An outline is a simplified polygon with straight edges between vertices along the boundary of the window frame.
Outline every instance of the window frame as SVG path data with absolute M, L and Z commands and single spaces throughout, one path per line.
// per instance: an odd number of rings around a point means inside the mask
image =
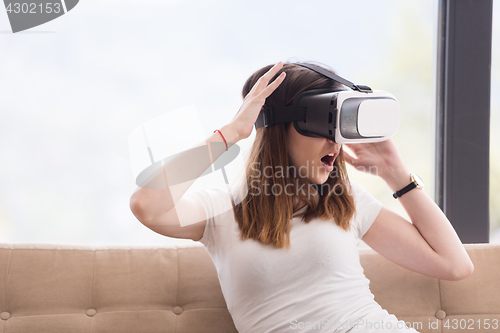
M 489 243 L 489 168 L 491 69 L 492 29 L 492 20 L 493 4 L 492 0 L 439 0 L 437 52 L 436 145 L 435 172 L 436 181 L 435 192 L 435 200 L 449 219 L 463 243 Z

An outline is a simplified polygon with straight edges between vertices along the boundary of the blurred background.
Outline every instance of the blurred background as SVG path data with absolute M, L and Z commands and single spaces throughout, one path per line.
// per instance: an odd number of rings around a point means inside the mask
M 0 242 L 21 243 L 157 245 L 195 243 L 190 240 L 174 239 L 157 234 L 142 225 L 129 210 L 129 199 L 136 187 L 128 149 L 128 138 L 131 132 L 146 121 L 170 111 L 192 105 L 197 108 L 203 133 L 196 133 L 206 138 L 232 119 L 242 103 L 241 90 L 246 79 L 261 67 L 281 61 L 316 61 L 329 66 L 348 80 L 390 92 L 398 98 L 402 109 L 400 129 L 393 139 L 405 161 L 426 183 L 425 191 L 434 198 L 435 81 L 436 73 L 437 0 L 322 1 L 268 0 L 243 1 L 159 0 L 82 0 L 72 11 L 55 20 L 23 32 L 12 34 L 6 12 L 0 9 L 0 113 Z M 490 242 L 500 242 L 500 97 L 500 55 L 500 6 L 497 0 L 494 4 L 493 27 L 490 181 Z M 407 217 L 404 211 L 382 180 L 349 168 L 350 177 L 390 208 Z M 238 144 L 247 153 L 254 139 L 255 133 Z M 177 128 L 192 136 L 190 123 L 178 123 Z

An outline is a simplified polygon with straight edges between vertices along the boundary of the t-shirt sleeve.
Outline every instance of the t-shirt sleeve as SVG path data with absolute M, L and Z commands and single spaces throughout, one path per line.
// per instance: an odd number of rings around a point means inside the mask
M 351 187 L 354 198 L 356 210 L 356 213 L 354 217 L 354 226 L 358 239 L 362 239 L 362 238 L 369 229 L 378 215 L 383 206 L 383 204 L 367 191 L 362 188 L 358 185 L 351 181 Z
M 203 205 L 206 215 L 206 223 L 203 236 L 199 241 L 207 248 L 212 248 L 221 243 L 228 240 L 227 236 L 230 226 L 227 222 L 227 214 L 233 216 L 233 210 L 229 194 L 227 191 L 217 188 L 212 189 L 201 189 L 190 192 L 189 195 Z

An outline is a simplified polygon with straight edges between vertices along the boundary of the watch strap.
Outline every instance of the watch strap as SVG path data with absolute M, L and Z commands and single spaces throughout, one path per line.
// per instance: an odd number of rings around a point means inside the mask
M 400 197 L 404 194 L 417 187 L 417 185 L 416 183 L 412 181 L 411 183 L 402 189 L 393 193 L 393 197 L 397 199 L 399 197 Z

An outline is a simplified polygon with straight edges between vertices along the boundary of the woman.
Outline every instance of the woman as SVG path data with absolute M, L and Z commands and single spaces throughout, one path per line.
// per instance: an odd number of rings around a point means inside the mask
M 191 184 L 187 184 L 182 190 L 176 189 L 176 199 L 167 186 L 163 192 L 139 187 L 131 199 L 131 209 L 140 221 L 152 230 L 170 237 L 187 238 L 203 243 L 215 264 L 228 309 L 239 332 L 288 332 L 296 330 L 303 332 L 417 332 L 376 304 L 360 264 L 357 246 L 361 239 L 386 258 L 408 269 L 430 276 L 448 280 L 462 279 L 473 273 L 473 266 L 458 236 L 447 218 L 425 192 L 418 189 L 411 190 L 398 199 L 408 213 L 411 223 L 385 207 L 366 191 L 348 180 L 344 160 L 356 167 L 376 171 L 394 193 L 410 184 L 410 171 L 401 158 L 391 140 L 377 143 L 349 144 L 352 156 L 343 151 L 342 146 L 325 138 L 302 136 L 288 123 L 258 128 L 246 169 L 246 186 L 229 195 L 233 207 L 227 205 L 228 193 L 222 190 L 197 191 L 183 196 Z M 289 105 L 300 92 L 313 89 L 341 87 L 338 83 L 311 70 L 297 65 L 280 62 L 273 66 L 266 66 L 252 75 L 244 85 L 242 106 L 232 121 L 207 139 L 210 155 L 209 162 L 198 161 L 198 176 L 227 150 L 222 142 L 230 145 L 248 137 L 263 106 L 279 107 Z M 180 160 L 165 166 L 167 180 L 172 178 L 181 165 Z

